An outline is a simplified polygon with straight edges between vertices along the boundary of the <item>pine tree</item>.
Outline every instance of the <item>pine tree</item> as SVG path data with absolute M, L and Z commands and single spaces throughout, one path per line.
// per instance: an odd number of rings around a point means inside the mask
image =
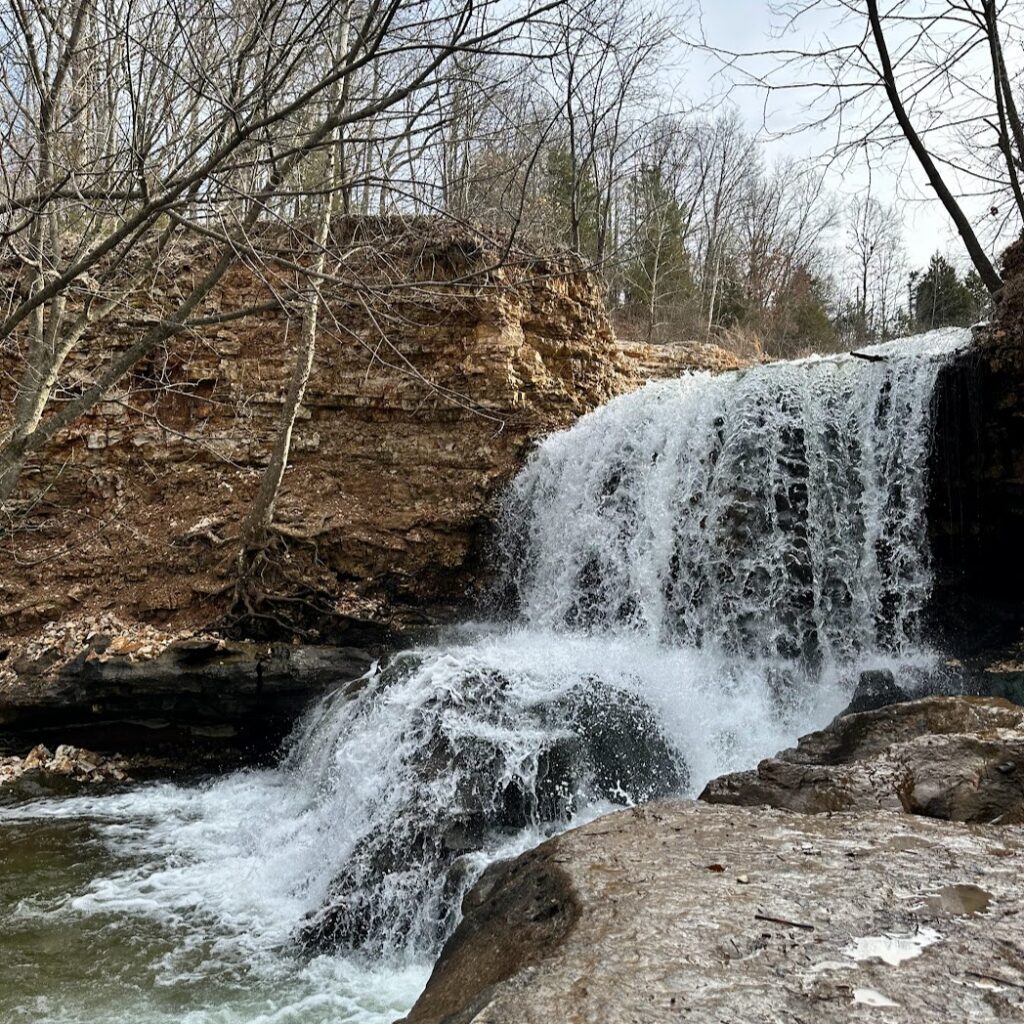
M 686 219 L 684 210 L 666 185 L 660 167 L 643 167 L 635 178 L 632 198 L 633 226 L 632 257 L 627 265 L 625 275 L 625 301 L 628 308 L 645 321 L 648 338 L 653 336 L 658 325 L 669 318 L 679 319 L 679 308 L 692 296 L 693 286 L 689 255 L 686 249 Z
M 914 296 L 916 321 L 922 329 L 932 329 L 949 326 L 967 326 L 976 321 L 982 313 L 986 290 L 978 287 L 978 274 L 968 274 L 962 281 L 953 265 L 937 252 L 931 259 L 928 268 L 918 279 Z
M 546 165 L 548 198 L 565 244 L 578 249 L 579 253 L 587 259 L 594 259 L 596 254 L 598 226 L 595 213 L 597 202 L 597 188 L 590 168 L 581 169 L 574 166 L 572 154 L 567 146 L 555 146 L 549 152 Z

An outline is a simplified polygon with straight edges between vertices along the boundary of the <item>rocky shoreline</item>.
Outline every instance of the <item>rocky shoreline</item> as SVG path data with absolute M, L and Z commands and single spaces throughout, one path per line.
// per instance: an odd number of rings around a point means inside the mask
M 1024 1010 L 1024 895 L 1018 883 L 1024 862 L 1024 770 L 1024 710 L 999 700 L 934 698 L 844 717 L 752 771 L 712 781 L 699 802 L 668 800 L 613 814 L 561 835 L 514 860 L 492 865 L 464 900 L 463 918 L 405 1024 L 543 1024 L 572 1021 L 842 1021 L 868 1018 L 941 1024 L 954 1020 L 1018 1021 Z M 914 779 L 914 751 L 923 755 L 927 778 Z
M 110 758 L 94 752 L 64 744 L 57 747 L 54 753 L 41 744 L 32 749 L 25 757 L 11 756 L 0 757 L 0 786 L 16 787 L 20 793 L 39 794 L 61 788 L 57 780 L 65 780 L 70 784 L 87 782 L 92 784 L 129 781 L 129 765 L 125 758 L 117 756 Z
M 102 752 L 99 756 L 125 755 L 152 770 L 220 770 L 271 758 L 306 707 L 317 698 L 363 677 L 375 662 L 371 654 L 358 648 L 233 641 L 211 634 L 171 634 L 125 625 L 111 619 L 70 622 L 35 644 L 17 645 L 0 665 L 0 752 L 19 753 L 39 744 L 79 746 Z

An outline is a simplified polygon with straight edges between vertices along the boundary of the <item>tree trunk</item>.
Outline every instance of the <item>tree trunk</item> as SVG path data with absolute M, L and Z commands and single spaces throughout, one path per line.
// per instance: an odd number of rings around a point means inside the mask
M 882 81 L 895 116 L 906 139 L 928 178 L 929 182 L 952 219 L 978 273 L 989 292 L 994 294 L 1001 290 L 1003 281 L 983 248 L 961 207 L 949 189 L 926 147 L 913 125 L 898 91 L 892 64 L 880 17 L 877 0 L 867 0 L 868 19 L 882 66 Z
M 333 212 L 340 199 L 337 194 L 341 139 L 336 132 L 331 141 L 325 178 L 325 190 L 315 242 L 315 253 L 307 287 L 300 340 L 269 461 L 240 531 L 239 574 L 244 577 L 266 545 L 285 471 L 288 465 L 295 425 L 315 359 L 318 315 L 321 301 L 320 278 L 323 274 Z M 348 49 L 350 9 L 347 4 L 340 19 L 336 44 L 338 54 L 344 54 Z M 332 90 L 331 101 L 335 104 L 346 101 L 347 91 L 340 83 Z
M 1013 97 L 1013 89 L 1006 72 L 999 33 L 995 0 L 984 0 L 983 11 L 986 34 L 988 38 L 999 127 L 999 146 L 1004 158 L 1011 187 L 1020 217 L 1024 220 L 1024 192 L 1021 185 L 1018 169 L 1021 152 L 1020 148 L 1024 140 Z M 1011 131 L 1018 150 L 1015 155 L 1011 141 Z
M 310 284 L 302 326 L 301 337 L 284 403 L 272 452 L 255 498 L 249 509 L 241 531 L 240 567 L 244 570 L 254 554 L 262 550 L 272 522 L 281 483 L 288 464 L 294 428 L 311 372 L 315 356 L 318 312 L 320 302 L 319 283 L 315 281 Z M 315 273 L 323 273 L 324 257 L 322 249 L 314 264 Z M 323 220 L 329 223 L 329 213 Z

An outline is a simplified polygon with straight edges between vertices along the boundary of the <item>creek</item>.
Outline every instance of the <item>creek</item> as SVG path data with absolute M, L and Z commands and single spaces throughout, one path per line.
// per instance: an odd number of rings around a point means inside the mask
M 323 700 L 298 724 L 277 767 L 182 785 L 161 782 L 0 804 L 0 1020 L 62 1024 L 245 1024 L 390 1021 L 406 1012 L 423 986 L 440 945 L 457 923 L 461 898 L 487 864 L 615 808 L 671 793 L 695 794 L 717 774 L 750 766 L 827 722 L 847 704 L 861 671 L 891 668 L 904 686 L 928 677 L 939 661 L 922 634 L 932 579 L 927 537 L 928 465 L 936 378 L 944 361 L 970 340 L 969 331 L 949 330 L 874 347 L 863 357 L 818 357 L 715 376 L 697 372 L 617 399 L 540 445 L 506 494 L 494 556 L 498 581 L 483 620 L 456 627 Z

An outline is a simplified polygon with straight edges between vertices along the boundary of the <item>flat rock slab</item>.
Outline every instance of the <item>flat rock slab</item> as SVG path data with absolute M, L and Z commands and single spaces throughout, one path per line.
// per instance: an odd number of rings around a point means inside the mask
M 407 1019 L 408 1024 L 553 1024 L 691 1021 L 712 1024 L 820 1024 L 833 1021 L 930 1022 L 1024 1021 L 1024 829 L 948 823 L 881 809 L 807 816 L 789 811 L 668 801 L 612 815 L 560 836 L 510 862 L 491 866 L 465 901 L 465 918 L 443 951 L 425 991 Z

